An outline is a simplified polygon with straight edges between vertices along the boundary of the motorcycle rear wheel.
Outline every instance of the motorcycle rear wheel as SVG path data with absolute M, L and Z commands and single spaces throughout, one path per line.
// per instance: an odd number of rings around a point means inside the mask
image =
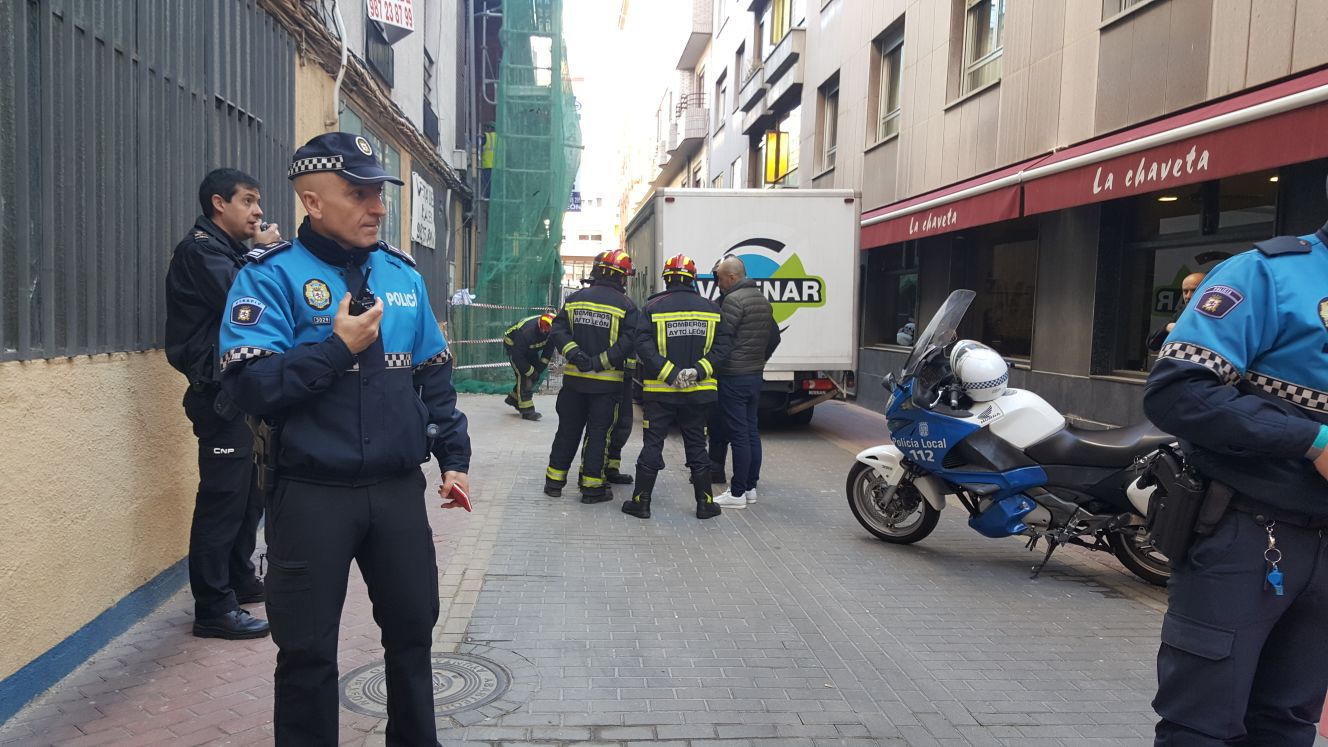
M 1128 527 L 1108 535 L 1108 540 L 1117 559 L 1129 570 L 1137 576 L 1152 585 L 1165 587 L 1171 576 L 1169 561 L 1153 545 L 1148 531 L 1140 527 Z
M 889 487 L 875 470 L 863 463 L 856 463 L 847 478 L 846 490 L 848 502 L 855 518 L 868 531 L 881 540 L 896 544 L 913 544 L 930 535 L 939 521 L 940 511 L 932 507 L 911 482 L 902 483 L 888 506 L 880 506 L 877 499 Z

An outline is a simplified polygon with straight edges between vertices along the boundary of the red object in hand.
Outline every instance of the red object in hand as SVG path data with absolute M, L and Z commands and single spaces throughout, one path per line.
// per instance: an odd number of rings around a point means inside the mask
M 472 505 L 468 496 L 458 483 L 454 483 L 447 496 L 446 500 L 454 503 L 465 509 L 468 512 L 473 512 Z

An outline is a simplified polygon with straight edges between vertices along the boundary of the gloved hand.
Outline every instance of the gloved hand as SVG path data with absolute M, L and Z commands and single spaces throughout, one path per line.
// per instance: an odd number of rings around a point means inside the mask
M 673 384 L 675 388 L 682 389 L 694 386 L 697 382 L 698 371 L 694 368 L 688 368 L 679 370 Z
M 583 371 L 591 370 L 593 364 L 593 360 L 589 354 L 579 348 L 568 354 L 568 361 L 574 365 L 579 369 Z

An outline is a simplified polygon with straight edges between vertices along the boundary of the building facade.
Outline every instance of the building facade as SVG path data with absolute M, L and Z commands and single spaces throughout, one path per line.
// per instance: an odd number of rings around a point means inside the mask
M 960 334 L 987 342 L 1016 363 L 1011 378 L 1083 421 L 1120 425 L 1142 419 L 1141 387 L 1154 356 L 1145 340 L 1178 311 L 1180 281 L 1271 235 L 1308 233 L 1328 220 L 1328 141 L 1318 134 L 1328 114 L 1328 47 L 1313 41 L 1328 29 L 1328 1 L 1210 3 L 1206 0 L 1109 0 L 1067 3 L 1032 0 L 716 0 L 703 90 L 731 98 L 704 144 L 710 186 L 853 188 L 862 193 L 859 402 L 883 405 L 882 376 L 899 368 L 907 354 L 900 332 L 910 320 L 923 324 L 953 288 L 971 288 L 979 293 Z
M 341 2 L 339 23 L 329 2 L 231 0 L 125 3 L 0 0 L 0 26 L 17 30 L 0 50 L 0 320 L 0 416 L 12 437 L 0 456 L 0 512 L 7 525 L 0 583 L 0 722 L 185 583 L 184 564 L 197 479 L 195 442 L 179 401 L 187 382 L 167 364 L 161 349 L 165 317 L 164 278 L 172 246 L 184 236 L 198 213 L 197 186 L 208 170 L 227 165 L 251 173 L 262 183 L 265 215 L 292 238 L 301 215 L 284 173 L 294 148 L 317 134 L 341 128 L 362 132 L 408 186 L 391 191 L 383 238 L 415 253 L 441 319 L 458 248 L 473 230 L 468 173 L 470 78 L 458 46 L 474 3 L 466 0 L 411 0 L 414 31 L 388 44 L 386 25 L 368 20 L 368 4 Z M 337 100 L 332 96 L 344 37 L 350 52 Z

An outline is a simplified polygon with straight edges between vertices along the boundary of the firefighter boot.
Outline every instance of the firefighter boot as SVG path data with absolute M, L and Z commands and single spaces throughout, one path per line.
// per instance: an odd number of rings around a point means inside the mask
M 612 466 L 605 469 L 605 477 L 608 482 L 614 484 L 629 485 L 633 483 L 632 476 L 624 474 L 620 471 L 618 467 Z
M 651 515 L 650 509 L 651 497 L 656 480 L 657 474 L 646 474 L 643 470 L 638 469 L 636 480 L 636 487 L 633 497 L 622 504 L 622 512 L 643 519 L 649 519 Z
M 695 516 L 699 519 L 706 519 L 721 515 L 722 511 L 721 507 L 714 503 L 710 478 L 710 471 L 707 467 L 692 473 L 691 481 L 693 485 L 695 499 L 697 504 Z
M 601 481 L 599 485 L 589 484 L 582 482 L 580 486 L 581 498 L 581 503 L 586 504 L 593 504 L 612 500 L 613 496 L 609 488 Z
M 566 484 L 566 480 L 557 480 L 546 475 L 543 491 L 545 495 L 556 498 L 562 496 L 562 490 Z

